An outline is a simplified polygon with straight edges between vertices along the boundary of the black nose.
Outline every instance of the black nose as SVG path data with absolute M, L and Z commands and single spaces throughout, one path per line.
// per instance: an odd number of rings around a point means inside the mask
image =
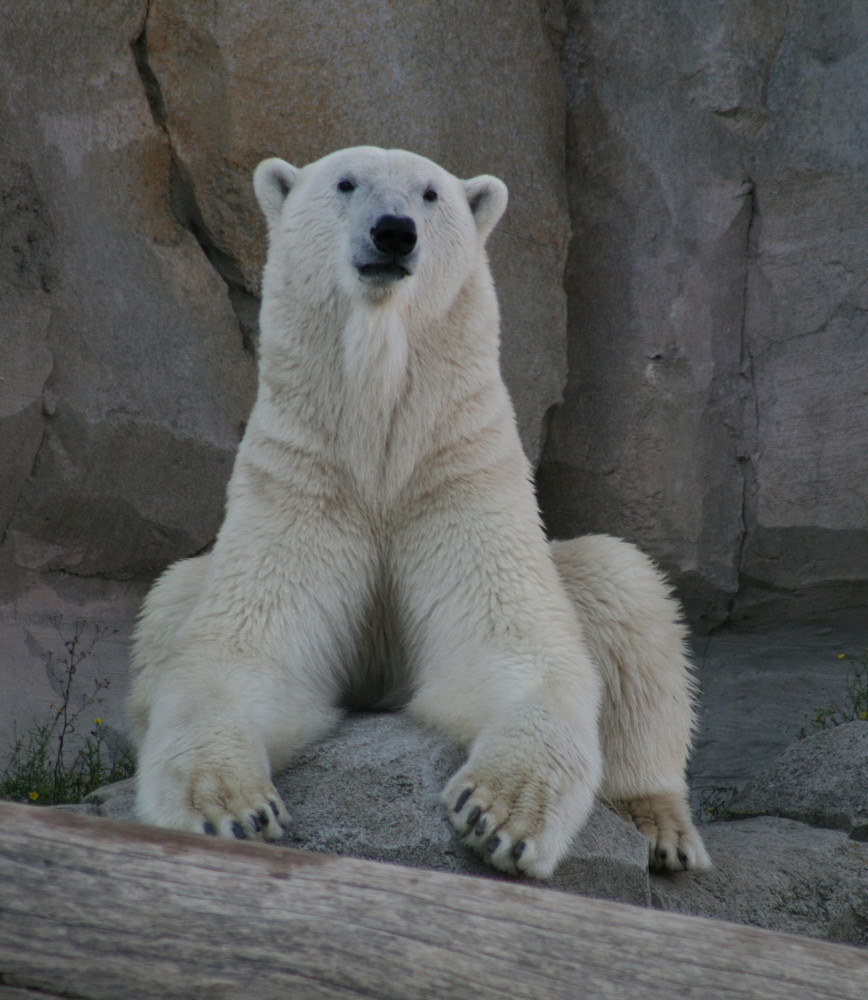
M 375 247 L 381 252 L 388 255 L 394 259 L 407 256 L 414 250 L 417 240 L 416 224 L 412 218 L 392 215 L 384 215 L 376 223 L 370 232 Z

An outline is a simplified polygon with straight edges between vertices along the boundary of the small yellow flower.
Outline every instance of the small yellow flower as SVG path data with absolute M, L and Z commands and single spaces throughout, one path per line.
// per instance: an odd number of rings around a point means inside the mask
M 838 655 L 838 659 L 841 660 L 845 659 L 846 657 L 846 653 L 841 653 L 839 654 Z
M 96 725 L 101 725 L 103 721 L 101 717 L 98 717 L 94 719 L 95 726 Z
M 860 714 L 860 719 L 863 720 L 868 720 L 868 710 L 862 710 Z
M 34 791 L 30 791 L 29 793 L 29 797 L 32 801 L 36 801 L 39 797 L 39 796 L 38 792 Z

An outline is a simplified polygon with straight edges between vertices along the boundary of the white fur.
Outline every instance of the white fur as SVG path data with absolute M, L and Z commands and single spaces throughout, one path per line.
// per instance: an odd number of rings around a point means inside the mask
M 333 154 L 301 170 L 276 159 L 259 164 L 253 184 L 269 225 L 270 250 L 264 277 L 259 391 L 228 489 L 226 516 L 212 554 L 171 566 L 147 597 L 135 639 L 130 717 L 139 749 L 138 810 L 142 819 L 161 825 L 240 836 L 278 837 L 289 820 L 269 775 L 337 721 L 341 704 L 406 708 L 415 717 L 466 744 L 469 758 L 444 790 L 444 803 L 454 826 L 498 868 L 549 876 L 589 813 L 598 790 L 647 831 L 658 861 L 673 867 L 707 860 L 684 807 L 684 766 L 693 718 L 690 682 L 676 612 L 657 573 L 634 548 L 613 539 L 583 539 L 551 550 L 543 535 L 511 405 L 499 372 L 499 316 L 484 246 L 506 206 L 506 188 L 491 176 L 462 182 L 430 161 L 406 152 L 363 147 Z M 418 239 L 402 278 L 369 276 L 372 228 L 383 215 L 413 219 Z M 675 797 L 678 833 L 669 835 L 666 818 L 623 803 Z

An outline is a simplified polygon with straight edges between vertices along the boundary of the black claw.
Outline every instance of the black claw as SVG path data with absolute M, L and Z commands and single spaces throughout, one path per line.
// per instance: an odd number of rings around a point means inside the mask
M 481 806 L 475 806 L 471 811 L 466 820 L 468 827 L 473 827 L 477 822 L 481 814 Z
M 476 836 L 482 836 L 485 832 L 487 828 L 487 819 L 483 818 L 476 827 L 475 832 Z
M 679 849 L 678 854 L 679 860 L 684 868 L 688 868 L 688 858 L 687 854 L 683 851 Z
M 261 823 L 258 815 L 252 814 L 250 818 L 251 823 L 254 829 L 258 834 L 262 828 L 262 823 Z
M 234 821 L 231 826 L 231 830 L 235 838 L 240 839 L 244 839 L 245 835 L 244 831 L 241 825 L 236 821 Z
M 258 814 L 258 818 L 262 827 L 266 827 L 268 824 L 270 819 L 268 814 L 266 810 L 262 809 Z
M 513 857 L 516 862 L 518 862 L 524 853 L 527 845 L 523 840 L 517 844 L 513 850 Z
M 279 808 L 277 804 L 274 800 L 270 800 L 269 803 L 271 809 L 275 817 L 279 820 L 280 816 Z
M 454 807 L 454 812 L 460 812 L 466 803 L 471 794 L 471 789 L 468 788 L 463 791 L 459 797 Z
M 216 828 L 209 822 L 205 821 L 203 824 L 202 829 L 204 834 L 211 836 L 216 836 L 217 832 Z
M 501 841 L 500 837 L 494 836 L 487 841 L 486 848 L 489 854 L 493 854 L 497 850 L 500 845 Z

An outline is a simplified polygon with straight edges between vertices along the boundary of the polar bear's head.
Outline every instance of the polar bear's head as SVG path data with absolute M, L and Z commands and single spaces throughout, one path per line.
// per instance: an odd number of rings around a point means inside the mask
M 415 303 L 446 309 L 480 260 L 485 241 L 507 206 L 507 189 L 499 179 L 485 175 L 462 181 L 426 158 L 404 151 L 362 147 L 338 151 L 301 169 L 279 159 L 264 160 L 254 172 L 254 189 L 269 226 L 270 255 L 265 278 L 267 291 L 270 283 L 304 291 L 305 300 L 312 304 L 312 296 L 324 300 L 340 294 L 378 306 L 412 294 Z

